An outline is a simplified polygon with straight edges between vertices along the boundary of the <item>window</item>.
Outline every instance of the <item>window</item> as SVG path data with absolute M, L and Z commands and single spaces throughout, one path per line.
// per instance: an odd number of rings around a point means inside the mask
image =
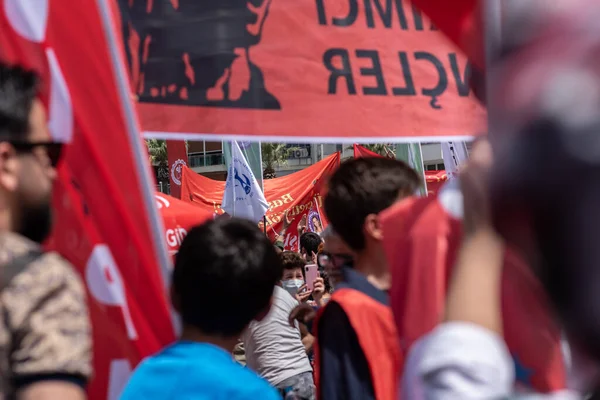
M 425 165 L 425 170 L 428 171 L 441 171 L 445 170 L 445 167 L 443 163 L 439 163 L 437 164 L 429 164 Z

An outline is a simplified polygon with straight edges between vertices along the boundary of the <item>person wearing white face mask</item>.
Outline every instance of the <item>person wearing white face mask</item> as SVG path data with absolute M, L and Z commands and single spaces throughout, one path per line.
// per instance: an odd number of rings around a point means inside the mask
M 272 299 L 273 303 L 268 316 L 259 322 L 252 322 L 242 336 L 245 349 L 247 366 L 255 371 L 277 388 L 285 399 L 311 400 L 315 399 L 315 388 L 312 373 L 312 368 L 307 355 L 311 350 L 314 339 L 302 324 L 289 325 L 288 317 L 291 311 L 302 301 L 306 301 L 311 294 L 305 287 L 304 278 L 302 273 L 305 262 L 298 253 L 283 251 L 280 255 L 284 268 L 283 276 L 279 284 L 275 287 Z

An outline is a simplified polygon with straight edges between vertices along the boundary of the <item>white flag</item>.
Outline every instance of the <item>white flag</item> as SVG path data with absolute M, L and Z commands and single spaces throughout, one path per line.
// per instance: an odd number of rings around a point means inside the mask
M 262 219 L 268 208 L 268 204 L 260 187 L 252 171 L 237 142 L 233 140 L 232 145 L 231 162 L 228 170 L 228 174 L 221 207 L 228 215 L 247 219 L 257 223 Z

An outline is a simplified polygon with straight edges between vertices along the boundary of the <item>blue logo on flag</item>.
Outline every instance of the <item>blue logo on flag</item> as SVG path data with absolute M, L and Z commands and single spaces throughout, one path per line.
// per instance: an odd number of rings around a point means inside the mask
M 244 174 L 243 173 L 241 178 L 239 174 L 237 168 L 235 168 L 234 171 L 234 179 L 239 182 L 247 196 L 249 193 L 250 195 L 251 189 L 251 185 L 250 180 L 248 176 Z

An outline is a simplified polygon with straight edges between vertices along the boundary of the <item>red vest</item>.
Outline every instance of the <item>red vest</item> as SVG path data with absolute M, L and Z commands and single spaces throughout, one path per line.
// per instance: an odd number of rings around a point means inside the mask
M 365 294 L 353 289 L 344 288 L 335 291 L 330 301 L 338 303 L 347 315 L 350 323 L 356 334 L 361 348 L 368 363 L 376 399 L 381 400 L 398 400 L 398 387 L 401 364 L 401 353 L 395 324 L 391 308 L 378 302 Z M 315 362 L 315 380 L 318 396 L 320 396 L 320 359 L 318 337 L 319 319 L 325 307 L 319 311 L 315 323 L 315 344 L 314 348 Z

